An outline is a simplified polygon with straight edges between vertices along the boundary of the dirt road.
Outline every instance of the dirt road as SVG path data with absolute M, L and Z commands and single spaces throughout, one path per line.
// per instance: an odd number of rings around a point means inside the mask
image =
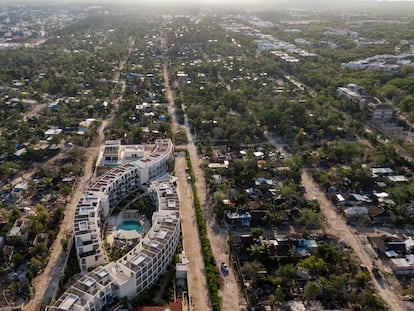
M 191 186 L 187 181 L 186 170 L 187 165 L 186 162 L 185 153 L 180 153 L 175 162 L 175 173 L 178 180 L 178 190 L 180 201 L 180 209 L 184 251 L 189 260 L 188 271 L 188 279 L 189 295 L 191 300 L 192 310 L 197 311 L 207 311 L 211 310 L 211 305 L 208 292 L 204 261 L 202 255 L 201 248 L 193 203 L 193 194 Z M 164 66 L 164 81 L 166 89 L 166 95 L 169 103 L 168 108 L 168 112 L 172 120 L 172 124 L 173 132 L 177 132 L 180 127 L 176 119 L 175 110 L 174 98 L 169 84 L 169 80 L 167 66 Z
M 350 246 L 363 264 L 371 271 L 373 267 L 373 259 L 367 249 L 367 247 L 362 244 L 360 239 L 353 229 L 347 225 L 344 219 L 337 213 L 336 208 L 331 201 L 327 199 L 324 192 L 319 187 L 313 179 L 309 172 L 308 173 L 305 169 L 302 175 L 302 184 L 306 189 L 307 193 L 304 195 L 308 200 L 315 198 L 319 203 L 323 215 L 326 219 L 327 224 L 326 229 L 327 233 L 337 236 Z M 392 285 L 388 284 L 387 280 L 380 278 L 373 278 L 373 282 L 377 290 L 381 297 L 388 306 L 390 310 L 401 311 L 412 310 L 412 306 L 410 309 L 410 303 L 401 301 L 398 295 L 395 291 Z
M 55 240 L 50 250 L 47 265 L 42 273 L 33 280 L 32 285 L 34 291 L 34 295 L 30 301 L 24 306 L 24 310 L 32 311 L 33 310 L 42 310 L 45 306 L 49 304 L 51 299 L 55 293 L 58 286 L 59 279 L 63 274 L 63 270 L 65 266 L 68 251 L 64 251 L 61 244 L 61 239 L 65 239 L 73 236 L 73 222 L 76 206 L 92 177 L 94 169 L 93 164 L 98 155 L 101 145 L 104 141 L 105 137 L 104 131 L 113 121 L 117 110 L 122 99 L 122 95 L 113 100 L 113 110 L 109 113 L 107 118 L 102 121 L 97 135 L 94 139 L 90 147 L 82 148 L 83 154 L 86 159 L 84 166 L 84 174 L 78 180 L 77 184 L 65 211 L 65 215 Z M 119 71 L 123 69 L 127 59 L 120 60 Z M 125 89 L 125 82 L 121 81 L 122 90 L 121 94 L 123 94 Z
M 217 263 L 217 270 L 220 271 L 220 266 L 221 262 L 229 263 L 230 259 L 229 257 L 228 236 L 226 230 L 218 225 L 213 216 L 211 202 L 206 202 L 206 186 L 204 172 L 201 167 L 202 161 L 198 155 L 196 146 L 193 141 L 187 117 L 185 115 L 185 125 L 181 126 L 176 120 L 174 99 L 170 86 L 167 66 L 164 66 L 164 75 L 166 90 L 166 95 L 169 103 L 168 112 L 172 119 L 173 132 L 177 132 L 181 128 L 185 129 L 188 139 L 188 143 L 185 147 L 189 152 L 192 165 L 196 179 L 197 193 L 202 206 L 207 226 L 207 231 L 212 251 Z M 185 216 L 181 212 L 183 219 L 182 226 L 185 251 L 191 253 L 186 255 L 190 258 L 189 275 L 190 296 L 193 304 L 193 310 L 212 310 L 206 302 L 209 302 L 207 286 L 204 267 L 204 262 L 202 258 L 197 226 L 194 214 L 192 190 L 185 181 L 179 183 L 180 202 L 181 208 L 190 207 L 192 212 L 185 210 Z M 222 273 L 223 281 L 219 293 L 221 300 L 221 310 L 226 311 L 230 311 L 245 310 L 245 302 L 241 294 L 238 283 L 233 272 L 225 276 Z M 175 170 L 177 177 L 181 180 L 186 177 L 185 172 L 186 163 L 177 157 Z M 196 247 L 197 251 L 193 251 L 192 247 Z M 181 190 L 183 186 L 186 190 Z M 195 263 L 191 264 L 192 259 Z
M 185 254 L 189 260 L 188 269 L 188 279 L 189 295 L 191 299 L 192 310 L 197 311 L 207 311 L 211 310 L 209 297 L 208 294 L 207 281 L 205 275 L 205 267 L 203 259 L 201 255 L 202 253 L 196 221 L 195 211 L 193 205 L 193 195 L 191 186 L 187 181 L 185 169 L 187 167 L 185 153 L 181 152 L 177 157 L 175 163 L 175 172 L 178 179 L 178 190 L 180 202 L 181 226 L 182 224 L 183 245 Z
M 302 174 L 302 184 L 306 190 L 305 197 L 309 200 L 316 198 L 321 208 L 321 212 L 325 218 L 326 222 L 326 232 L 341 239 L 354 250 L 355 254 L 359 257 L 360 261 L 372 272 L 373 264 L 373 257 L 368 250 L 368 246 L 361 242 L 361 240 L 353 229 L 347 225 L 344 219 L 338 213 L 333 203 L 329 200 L 308 171 L 304 170 Z M 373 278 L 373 282 L 377 290 L 381 297 L 388 306 L 390 310 L 399 311 L 414 310 L 410 304 L 410 303 L 401 301 L 393 286 L 389 284 L 386 280 Z M 270 144 L 283 150 L 284 145 L 279 144 L 276 138 L 271 135 L 266 135 L 267 138 Z M 283 153 L 287 156 L 288 154 L 285 149 Z

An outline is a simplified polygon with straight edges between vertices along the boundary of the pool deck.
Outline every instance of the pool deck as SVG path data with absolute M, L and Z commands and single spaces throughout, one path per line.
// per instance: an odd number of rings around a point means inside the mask
M 107 218 L 107 223 L 108 227 L 107 232 L 107 236 L 106 241 L 112 246 L 117 236 L 123 235 L 123 230 L 118 230 L 117 227 L 125 221 L 130 220 L 134 220 L 140 222 L 142 226 L 142 233 L 148 232 L 151 227 L 150 221 L 147 219 L 136 210 L 123 210 L 117 215 L 111 216 Z

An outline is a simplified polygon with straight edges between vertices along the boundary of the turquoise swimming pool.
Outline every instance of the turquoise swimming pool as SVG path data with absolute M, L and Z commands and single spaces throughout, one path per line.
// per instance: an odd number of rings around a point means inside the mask
M 142 225 L 139 221 L 131 220 L 125 220 L 127 221 L 123 221 L 120 225 L 117 226 L 118 231 L 119 229 L 124 230 L 134 230 L 138 232 L 139 233 L 141 233 L 142 229 Z

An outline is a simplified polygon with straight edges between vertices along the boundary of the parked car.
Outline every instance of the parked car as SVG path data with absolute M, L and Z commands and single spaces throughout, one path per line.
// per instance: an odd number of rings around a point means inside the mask
M 229 272 L 229 268 L 227 264 L 223 262 L 221 264 L 221 269 L 224 274 L 227 274 Z
M 409 295 L 404 295 L 406 296 L 403 296 L 401 300 L 404 301 L 412 301 L 410 302 L 414 301 L 414 297 L 413 297 Z

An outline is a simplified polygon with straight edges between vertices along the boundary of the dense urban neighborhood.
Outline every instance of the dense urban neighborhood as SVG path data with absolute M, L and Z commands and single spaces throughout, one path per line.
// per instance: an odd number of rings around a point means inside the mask
M 395 310 L 414 310 L 414 5 L 409 2 L 365 2 L 334 5 L 328 1 L 242 3 L 237 5 L 212 3 L 172 3 L 161 5 L 144 3 L 51 3 L 0 4 L 0 310 L 147 311 Z

